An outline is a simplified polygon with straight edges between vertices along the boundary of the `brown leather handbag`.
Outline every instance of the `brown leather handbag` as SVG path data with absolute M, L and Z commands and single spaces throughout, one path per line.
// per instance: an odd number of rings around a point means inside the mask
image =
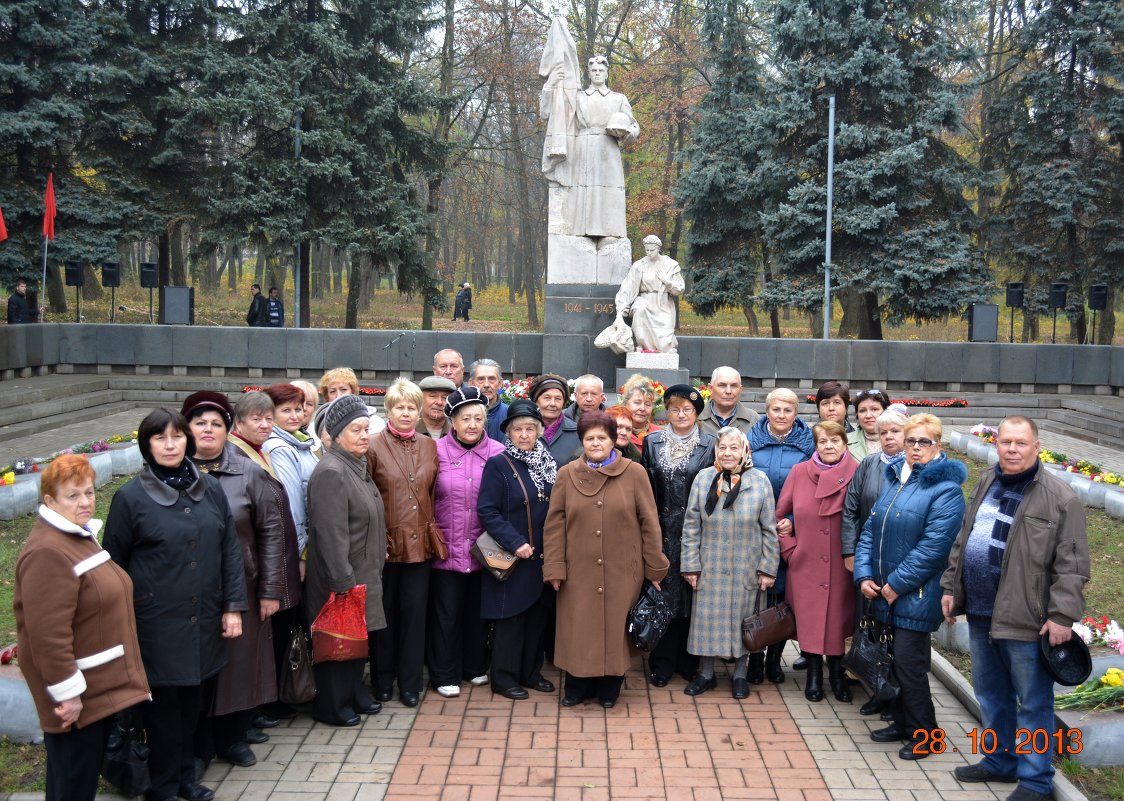
M 753 614 L 742 620 L 742 639 L 747 650 L 752 653 L 765 650 L 767 647 L 796 637 L 796 620 L 792 609 L 787 601 L 782 601 L 771 607 L 761 610 L 761 602 L 766 592 L 759 591 L 756 598 Z
M 503 548 L 486 530 L 477 539 L 470 551 L 472 556 L 499 581 L 507 581 L 518 562 L 518 558 L 512 553 Z M 527 516 L 528 536 L 533 536 L 533 527 L 529 496 L 521 478 L 512 460 L 504 453 L 504 458 L 512 469 L 514 477 L 521 488 L 524 498 L 524 504 Z

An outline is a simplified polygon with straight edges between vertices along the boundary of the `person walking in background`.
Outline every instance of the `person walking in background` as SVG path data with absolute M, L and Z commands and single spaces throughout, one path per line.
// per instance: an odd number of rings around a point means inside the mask
M 264 327 L 267 323 L 266 300 L 261 294 L 261 289 L 260 285 L 255 283 L 251 285 L 251 290 L 252 300 L 246 318 L 247 324 L 252 327 Z
M 279 296 L 279 291 L 277 287 L 271 287 L 269 291 L 269 296 L 266 302 L 266 325 L 269 327 L 284 327 L 284 306 Z
M 469 312 L 472 307 L 472 293 L 471 286 L 468 282 L 464 282 L 455 297 L 454 306 L 453 322 L 462 317 L 465 322 L 469 322 Z
M 1091 574 L 1084 508 L 1072 489 L 1042 467 L 1037 427 L 1027 416 L 1011 416 L 999 425 L 997 440 L 998 465 L 984 472 L 969 498 L 965 517 L 941 580 L 943 617 L 952 625 L 956 615 L 966 613 L 969 630 L 973 683 L 981 708 L 981 725 L 996 733 L 996 750 L 977 763 L 956 768 L 953 775 L 961 782 L 1019 782 L 1007 801 L 1041 801 L 1052 798 L 1054 769 L 1049 751 L 1016 755 L 1016 731 L 1055 731 L 1053 682 L 1043 666 L 1038 639 L 1047 635 L 1051 645 L 1060 645 L 1073 636 L 1072 625 L 1083 617 L 1085 606 L 1084 588 Z
M 9 324 L 26 324 L 31 322 L 31 311 L 28 306 L 27 289 L 27 281 L 21 278 L 16 281 L 13 293 L 8 299 L 7 320 Z

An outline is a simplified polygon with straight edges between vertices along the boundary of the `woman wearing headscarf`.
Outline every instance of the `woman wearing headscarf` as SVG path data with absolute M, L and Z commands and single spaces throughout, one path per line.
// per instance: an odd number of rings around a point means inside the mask
M 201 706 L 201 685 L 220 671 L 227 660 L 226 640 L 242 635 L 242 616 L 248 609 L 243 565 L 238 536 L 230 508 L 218 481 L 200 472 L 189 458 L 195 450 L 189 423 L 178 412 L 159 408 L 148 414 L 138 426 L 137 443 L 146 466 L 112 497 L 103 546 L 132 579 L 138 640 L 153 700 L 140 708 L 150 750 L 148 761 L 152 799 L 184 798 L 190 801 L 209 801 L 214 793 L 195 780 L 194 737 Z
M 692 589 L 680 576 L 681 541 L 683 521 L 692 484 L 700 471 L 714 462 L 715 435 L 701 430 L 697 423 L 698 414 L 703 410 L 705 401 L 697 390 L 684 383 L 666 389 L 663 399 L 669 422 L 668 428 L 649 434 L 644 440 L 641 461 L 651 481 L 659 514 L 663 551 L 671 563 L 668 574 L 662 585 L 662 591 L 673 611 L 673 617 L 664 635 L 649 655 L 649 680 L 656 687 L 666 686 L 675 671 L 689 681 L 694 678 L 698 667 L 698 658 L 688 652 L 687 641 L 691 613 Z
M 422 392 L 417 384 L 399 378 L 387 391 L 384 401 L 388 422 L 386 428 L 371 437 L 367 456 L 369 472 L 379 490 L 385 506 L 388 553 L 383 578 L 383 603 L 387 625 L 370 640 L 371 676 L 377 700 L 386 701 L 391 698 L 393 682 L 397 679 L 400 699 L 406 707 L 418 706 L 423 685 L 424 648 L 431 564 L 432 559 L 446 560 L 448 552 L 434 513 L 434 491 L 438 468 L 436 444 L 431 437 L 416 434 L 415 427 L 423 400 Z
M 810 427 L 797 416 L 798 398 L 794 392 L 786 388 L 776 388 L 768 393 L 766 400 L 766 414 L 755 423 L 748 436 L 755 469 L 760 470 L 770 481 L 775 502 L 790 472 L 795 465 L 809 458 L 816 448 Z M 751 684 L 761 684 L 766 677 L 773 683 L 782 683 L 785 677 L 780 662 L 787 640 L 769 647 L 765 653 L 751 654 L 748 677 Z M 783 558 L 776 581 L 769 596 L 769 605 L 773 605 L 785 597 L 786 583 L 786 568 Z
M 208 716 L 197 733 L 195 755 L 207 765 L 215 755 L 242 768 L 256 763 L 256 756 L 248 744 L 247 733 L 253 724 L 256 707 L 277 701 L 277 676 L 271 618 L 284 606 L 294 608 L 300 595 L 295 563 L 286 564 L 286 543 L 295 549 L 295 534 L 284 491 L 278 483 L 227 440 L 227 430 L 236 414 L 223 394 L 202 390 L 185 398 L 181 411 L 190 426 L 196 448 L 191 458 L 198 469 L 217 479 L 230 506 L 241 549 L 249 613 L 243 617 L 243 635 L 230 644 L 228 662 L 205 690 L 204 707 Z M 250 736 L 255 743 L 269 738 L 257 732 Z
M 344 395 L 331 402 L 324 416 L 324 427 L 333 442 L 314 470 L 309 483 L 309 543 L 305 589 L 305 615 L 311 625 L 332 593 L 347 594 L 359 585 L 366 585 L 366 623 L 369 638 L 385 626 L 382 598 L 382 572 L 386 555 L 386 533 L 382 497 L 367 471 L 370 423 L 366 407 L 357 396 Z M 357 726 L 363 714 L 377 714 L 382 706 L 372 700 L 363 680 L 365 658 L 316 664 L 314 668 L 317 692 L 313 705 L 313 718 L 332 726 Z
M 484 527 L 499 544 L 520 559 L 507 581 L 502 582 L 486 571 L 483 576 L 482 610 L 483 618 L 494 621 L 491 683 L 493 692 L 513 700 L 527 699 L 527 688 L 546 693 L 555 692 L 555 686 L 541 674 L 545 651 L 544 637 L 553 608 L 554 591 L 543 584 L 543 529 L 557 472 L 555 461 L 541 439 L 542 421 L 537 405 L 525 400 L 517 400 L 511 404 L 507 417 L 501 424 L 505 437 L 502 452 L 489 460 L 484 469 L 481 492 L 477 507 Z
M 570 393 L 568 381 L 561 376 L 554 374 L 545 374 L 535 377 L 531 382 L 527 392 L 530 398 L 537 406 L 541 415 L 544 429 L 542 435 L 548 449 L 558 466 L 562 466 L 581 455 L 581 446 L 577 434 L 577 424 L 568 416 L 563 413 L 568 403 Z
M 562 706 L 574 706 L 596 697 L 604 708 L 614 707 L 634 652 L 627 638 L 626 619 L 629 610 L 637 600 L 645 577 L 658 587 L 667 574 L 668 561 L 660 549 L 659 520 L 651 487 L 642 467 L 615 451 L 615 420 L 600 411 L 585 412 L 578 424 L 584 455 L 558 471 L 545 525 L 543 577 L 557 592 L 557 630 L 554 663 L 566 673 Z
M 741 637 L 741 621 L 753 611 L 753 597 L 773 586 L 779 564 L 774 503 L 770 484 L 762 473 L 752 469 L 752 459 L 746 438 L 737 428 L 724 427 L 716 434 L 715 465 L 703 469 L 694 480 L 683 525 L 680 569 L 683 577 L 695 592 L 688 643 L 689 652 L 700 657 L 700 669 L 684 691 L 694 696 L 716 687 L 715 658 L 736 659 L 731 691 L 735 700 L 748 697 L 748 655 Z
M 846 435 L 840 423 L 826 421 L 812 427 L 817 449 L 812 459 L 794 466 L 786 480 L 776 507 L 781 554 L 788 564 L 788 586 L 786 594 L 792 605 L 802 654 L 808 662 L 804 695 L 810 702 L 823 700 L 823 661 L 827 657 L 830 686 L 837 701 L 850 702 L 851 694 L 846 684 L 841 661 L 847 637 L 853 632 L 855 603 L 852 577 L 841 556 L 841 534 L 843 506 L 848 485 L 858 465 L 846 449 Z
M 14 607 L 19 649 L 19 664 L 38 713 L 46 750 L 46 801 L 94 801 L 99 775 L 114 714 L 151 698 L 138 643 L 133 608 L 133 585 L 128 576 L 96 541 L 102 522 L 93 518 L 95 472 L 84 456 L 70 454 L 57 457 L 41 475 L 42 501 L 35 524 L 21 550 L 15 568 Z
M 442 697 L 458 697 L 462 680 L 474 681 L 486 676 L 488 659 L 485 628 L 481 612 L 482 568 L 470 553 L 483 528 L 476 509 L 486 462 L 503 451 L 503 446 L 486 435 L 487 399 L 475 386 L 452 391 L 445 400 L 444 412 L 451 423 L 450 433 L 437 440 L 438 473 L 435 488 L 435 510 L 437 521 L 445 537 L 448 558 L 434 560 L 430 578 L 429 612 L 426 656 L 430 683 Z

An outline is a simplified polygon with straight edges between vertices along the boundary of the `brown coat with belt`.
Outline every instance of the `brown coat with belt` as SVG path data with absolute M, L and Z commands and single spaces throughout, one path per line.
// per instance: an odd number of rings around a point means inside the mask
M 434 495 L 438 464 L 436 444 L 430 437 L 416 434 L 410 439 L 398 438 L 385 429 L 371 437 L 367 455 L 368 469 L 383 499 L 386 517 L 387 563 L 418 563 L 434 558 L 447 559 L 446 543 L 434 516 Z
M 81 728 L 151 698 L 137 639 L 132 580 L 99 545 L 95 536 L 101 521 L 89 521 L 90 534 L 43 506 L 20 555 L 16 566 L 14 608 L 17 626 L 20 666 L 34 701 L 43 731 L 57 734 L 66 731 L 53 710 L 60 702 L 80 696 L 83 705 L 76 727 Z
M 657 510 L 651 486 L 642 466 L 619 455 L 613 463 L 593 471 L 582 458 L 560 468 L 551 498 L 544 536 L 544 581 L 562 581 L 557 600 L 555 665 L 578 677 L 622 675 L 628 670 L 634 652 L 626 636 L 626 614 L 638 598 L 644 578 L 658 582 L 667 575 L 669 564 L 664 554 Z

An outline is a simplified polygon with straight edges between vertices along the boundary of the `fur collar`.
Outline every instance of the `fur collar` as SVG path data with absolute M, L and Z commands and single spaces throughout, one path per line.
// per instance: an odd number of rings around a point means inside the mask
M 916 465 L 912 468 L 908 483 L 916 480 L 923 488 L 929 488 L 943 482 L 951 481 L 960 486 L 968 479 L 968 468 L 959 460 L 949 459 L 945 453 L 941 453 L 938 458 L 924 465 Z M 885 475 L 888 481 L 895 483 L 900 482 L 901 471 L 904 464 L 904 460 L 885 466 Z

